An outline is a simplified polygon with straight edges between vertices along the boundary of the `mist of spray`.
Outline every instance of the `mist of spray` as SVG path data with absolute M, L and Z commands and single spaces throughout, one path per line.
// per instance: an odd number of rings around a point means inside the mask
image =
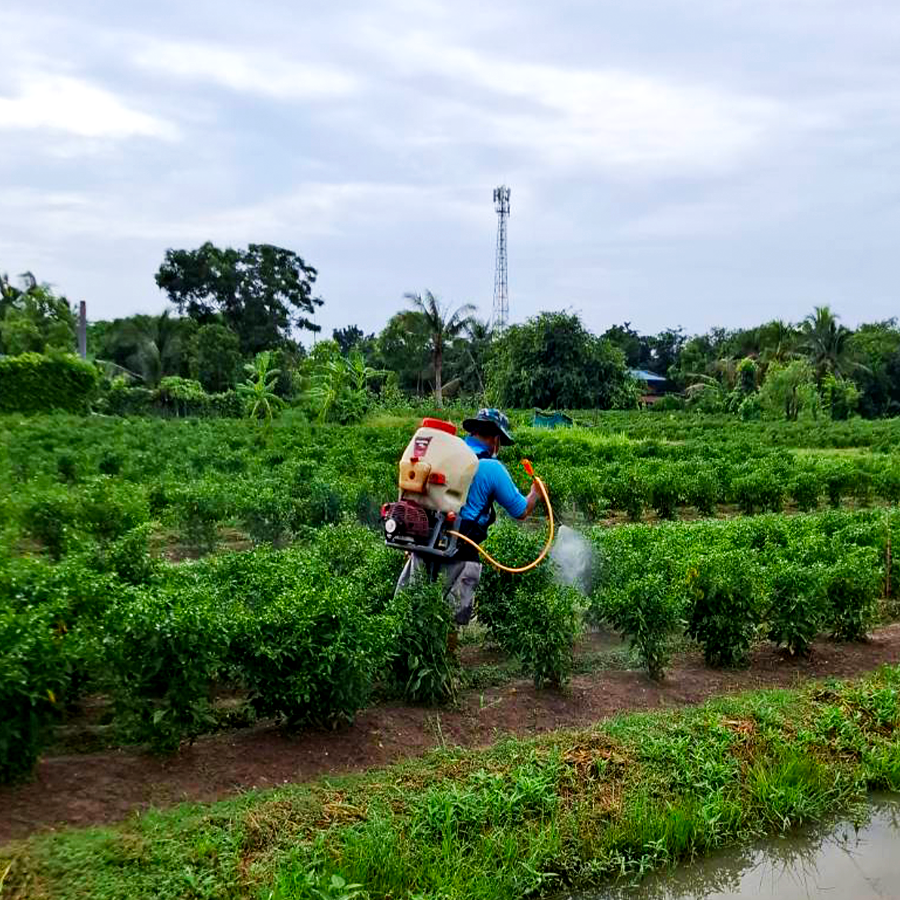
M 554 564 L 555 576 L 558 582 L 575 587 L 586 595 L 590 594 L 597 571 L 597 558 L 593 547 L 587 539 L 575 530 L 562 524 L 557 531 L 557 536 L 550 553 L 550 557 Z

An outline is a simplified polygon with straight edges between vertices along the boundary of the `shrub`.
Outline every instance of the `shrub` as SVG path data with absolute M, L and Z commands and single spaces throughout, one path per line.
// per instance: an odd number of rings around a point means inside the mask
M 92 480 L 80 493 L 78 501 L 79 505 L 79 518 L 86 531 L 102 541 L 114 540 L 149 520 L 149 510 L 142 490 L 133 484 L 118 482 L 107 476 L 101 476 Z
M 790 493 L 799 509 L 805 512 L 817 509 L 819 497 L 819 478 L 814 472 L 800 472 L 795 476 L 790 488 Z
M 842 462 L 825 473 L 825 481 L 826 489 L 830 504 L 832 508 L 839 508 L 842 496 L 848 492 L 852 478 L 852 471 L 845 465 Z
M 631 521 L 637 522 L 641 520 L 647 497 L 647 485 L 643 477 L 642 471 L 636 467 L 624 471 L 624 481 L 623 504 Z
M 27 775 L 35 764 L 49 726 L 57 712 L 60 700 L 68 680 L 68 661 L 64 638 L 55 628 L 55 616 L 51 607 L 43 607 L 17 611 L 0 607 L 0 733 L 0 783 L 7 783 Z
M 392 681 L 407 700 L 418 703 L 439 704 L 452 700 L 456 694 L 455 659 L 448 651 L 448 641 L 451 630 L 455 628 L 453 612 L 444 595 L 443 585 L 439 582 L 428 582 L 423 580 L 402 591 L 391 605 L 391 613 L 396 623 L 396 628 L 389 670 Z
M 719 494 L 719 482 L 715 473 L 710 467 L 700 466 L 688 476 L 686 484 L 686 500 L 689 504 L 694 505 L 700 514 L 704 516 L 714 516 Z
M 176 516 L 183 539 L 193 548 L 200 552 L 211 552 L 216 546 L 218 539 L 218 525 L 227 515 L 227 499 L 219 485 L 211 482 L 199 482 L 195 484 L 182 486 L 177 495 L 176 504 Z
M 609 501 L 604 494 L 604 481 L 594 472 L 582 469 L 578 474 L 578 478 L 573 478 L 571 487 L 572 497 L 577 509 L 589 520 L 598 520 L 608 513 Z
M 735 666 L 745 662 L 759 616 L 761 598 L 756 575 L 748 572 L 749 564 L 745 553 L 732 551 L 718 553 L 701 560 L 689 569 L 687 578 L 691 607 L 688 619 L 687 633 L 701 644 L 707 664 L 715 666 Z
M 116 539 L 102 545 L 90 555 L 93 566 L 97 571 L 113 573 L 127 583 L 137 586 L 148 584 L 160 569 L 160 564 L 149 552 L 149 539 L 152 526 L 147 522 L 125 533 Z
M 315 527 L 340 521 L 343 510 L 343 499 L 340 493 L 329 483 L 315 477 L 303 491 L 297 509 L 297 517 L 298 523 Z
M 785 561 L 771 572 L 768 616 L 769 628 L 769 639 L 777 644 L 786 646 L 791 655 L 808 655 L 812 643 L 822 627 L 825 617 L 825 594 L 821 567 L 797 565 L 791 561 Z
M 99 383 L 99 375 L 94 366 L 71 354 L 55 353 L 44 355 L 29 352 L 10 357 L 0 357 L 0 412 L 15 412 L 31 414 L 60 410 L 75 413 L 86 413 Z
M 783 488 L 777 474 L 768 468 L 751 469 L 747 474 L 735 478 L 732 482 L 732 492 L 739 507 L 744 514 L 753 515 L 758 511 L 767 510 L 776 512 L 781 510 L 783 503 Z
M 386 659 L 389 630 L 383 617 L 373 616 L 347 583 L 329 580 L 328 573 L 324 571 L 319 582 L 299 586 L 241 621 L 233 659 L 240 669 L 250 691 L 252 705 L 260 716 L 281 716 L 291 725 L 309 724 L 331 726 L 351 721 L 368 699 L 373 678 Z
M 680 499 L 680 480 L 675 469 L 668 466 L 663 466 L 651 481 L 650 490 L 650 502 L 661 519 L 675 519 L 676 509 Z
M 237 516 L 253 540 L 258 543 L 270 543 L 277 546 L 289 538 L 297 515 L 297 502 L 277 483 L 257 483 L 249 482 L 239 498 Z
M 623 587 L 604 592 L 596 598 L 595 607 L 601 618 L 628 639 L 632 647 L 637 648 L 651 678 L 655 680 L 662 680 L 669 659 L 668 642 L 669 635 L 683 624 L 683 609 L 666 579 L 658 573 L 651 572 L 641 578 L 630 582 Z
M 519 586 L 514 592 L 511 605 L 512 625 L 505 633 L 507 651 L 516 656 L 521 664 L 524 673 L 532 676 L 535 686 L 539 688 L 548 685 L 559 687 L 568 681 L 572 668 L 574 642 L 579 632 L 578 602 L 579 594 L 574 588 L 549 583 L 539 592 L 526 585 Z
M 512 633 L 515 628 L 514 594 L 519 587 L 538 593 L 551 583 L 551 574 L 549 566 L 540 566 L 526 573 L 515 575 L 502 572 L 489 565 L 485 565 L 476 598 L 477 620 L 487 628 L 492 639 L 503 648 L 512 645 Z M 543 544 L 541 535 L 524 529 L 509 521 L 501 521 L 491 529 L 490 535 L 484 545 L 486 550 L 499 561 L 511 567 L 517 567 L 529 563 L 539 555 Z
M 77 508 L 71 495 L 67 490 L 57 487 L 44 489 L 37 488 L 25 501 L 21 509 L 23 531 L 28 535 L 39 540 L 54 559 L 59 559 L 67 548 L 77 517 Z
M 826 623 L 836 639 L 846 641 L 863 641 L 875 618 L 878 598 L 882 583 L 882 574 L 880 564 L 880 555 L 875 548 L 860 548 L 845 550 L 829 567 L 825 580 L 825 589 L 827 601 Z
M 148 743 L 155 752 L 173 752 L 184 739 L 193 739 L 213 722 L 209 701 L 211 686 L 225 659 L 229 641 L 225 618 L 211 608 L 190 584 L 170 587 L 162 592 L 141 591 L 123 595 L 104 617 L 101 631 L 103 662 L 124 734 L 131 740 Z
M 900 504 L 900 464 L 892 462 L 889 466 L 882 470 L 878 478 L 878 483 L 877 488 L 879 495 L 893 504 Z

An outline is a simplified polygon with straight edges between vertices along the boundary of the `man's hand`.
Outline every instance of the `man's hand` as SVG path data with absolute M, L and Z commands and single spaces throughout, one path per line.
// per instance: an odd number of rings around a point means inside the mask
M 541 500 L 542 496 L 536 482 L 533 481 L 529 493 L 526 498 L 527 504 L 525 513 L 520 517 L 520 521 L 527 519 L 532 513 L 539 500 Z

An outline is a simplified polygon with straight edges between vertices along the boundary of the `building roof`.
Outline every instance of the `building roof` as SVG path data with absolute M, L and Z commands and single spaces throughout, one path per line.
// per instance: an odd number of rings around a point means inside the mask
M 667 380 L 666 378 L 646 370 L 638 369 L 630 369 L 629 372 L 631 376 L 637 380 L 648 382 L 663 382 Z

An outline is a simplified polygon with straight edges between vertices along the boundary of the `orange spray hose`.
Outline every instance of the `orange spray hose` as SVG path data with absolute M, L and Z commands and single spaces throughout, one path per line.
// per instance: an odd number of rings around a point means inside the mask
M 542 496 L 544 504 L 548 512 L 549 524 L 549 531 L 546 543 L 538 557 L 529 564 L 519 567 L 508 567 L 495 559 L 479 545 L 466 536 L 456 531 L 448 531 L 448 534 L 453 535 L 474 547 L 489 563 L 499 570 L 513 574 L 518 574 L 526 572 L 534 568 L 541 563 L 546 556 L 553 542 L 555 527 L 552 507 L 549 500 L 546 488 L 542 480 L 534 474 L 533 467 L 529 460 L 522 460 L 522 464 L 537 486 Z

